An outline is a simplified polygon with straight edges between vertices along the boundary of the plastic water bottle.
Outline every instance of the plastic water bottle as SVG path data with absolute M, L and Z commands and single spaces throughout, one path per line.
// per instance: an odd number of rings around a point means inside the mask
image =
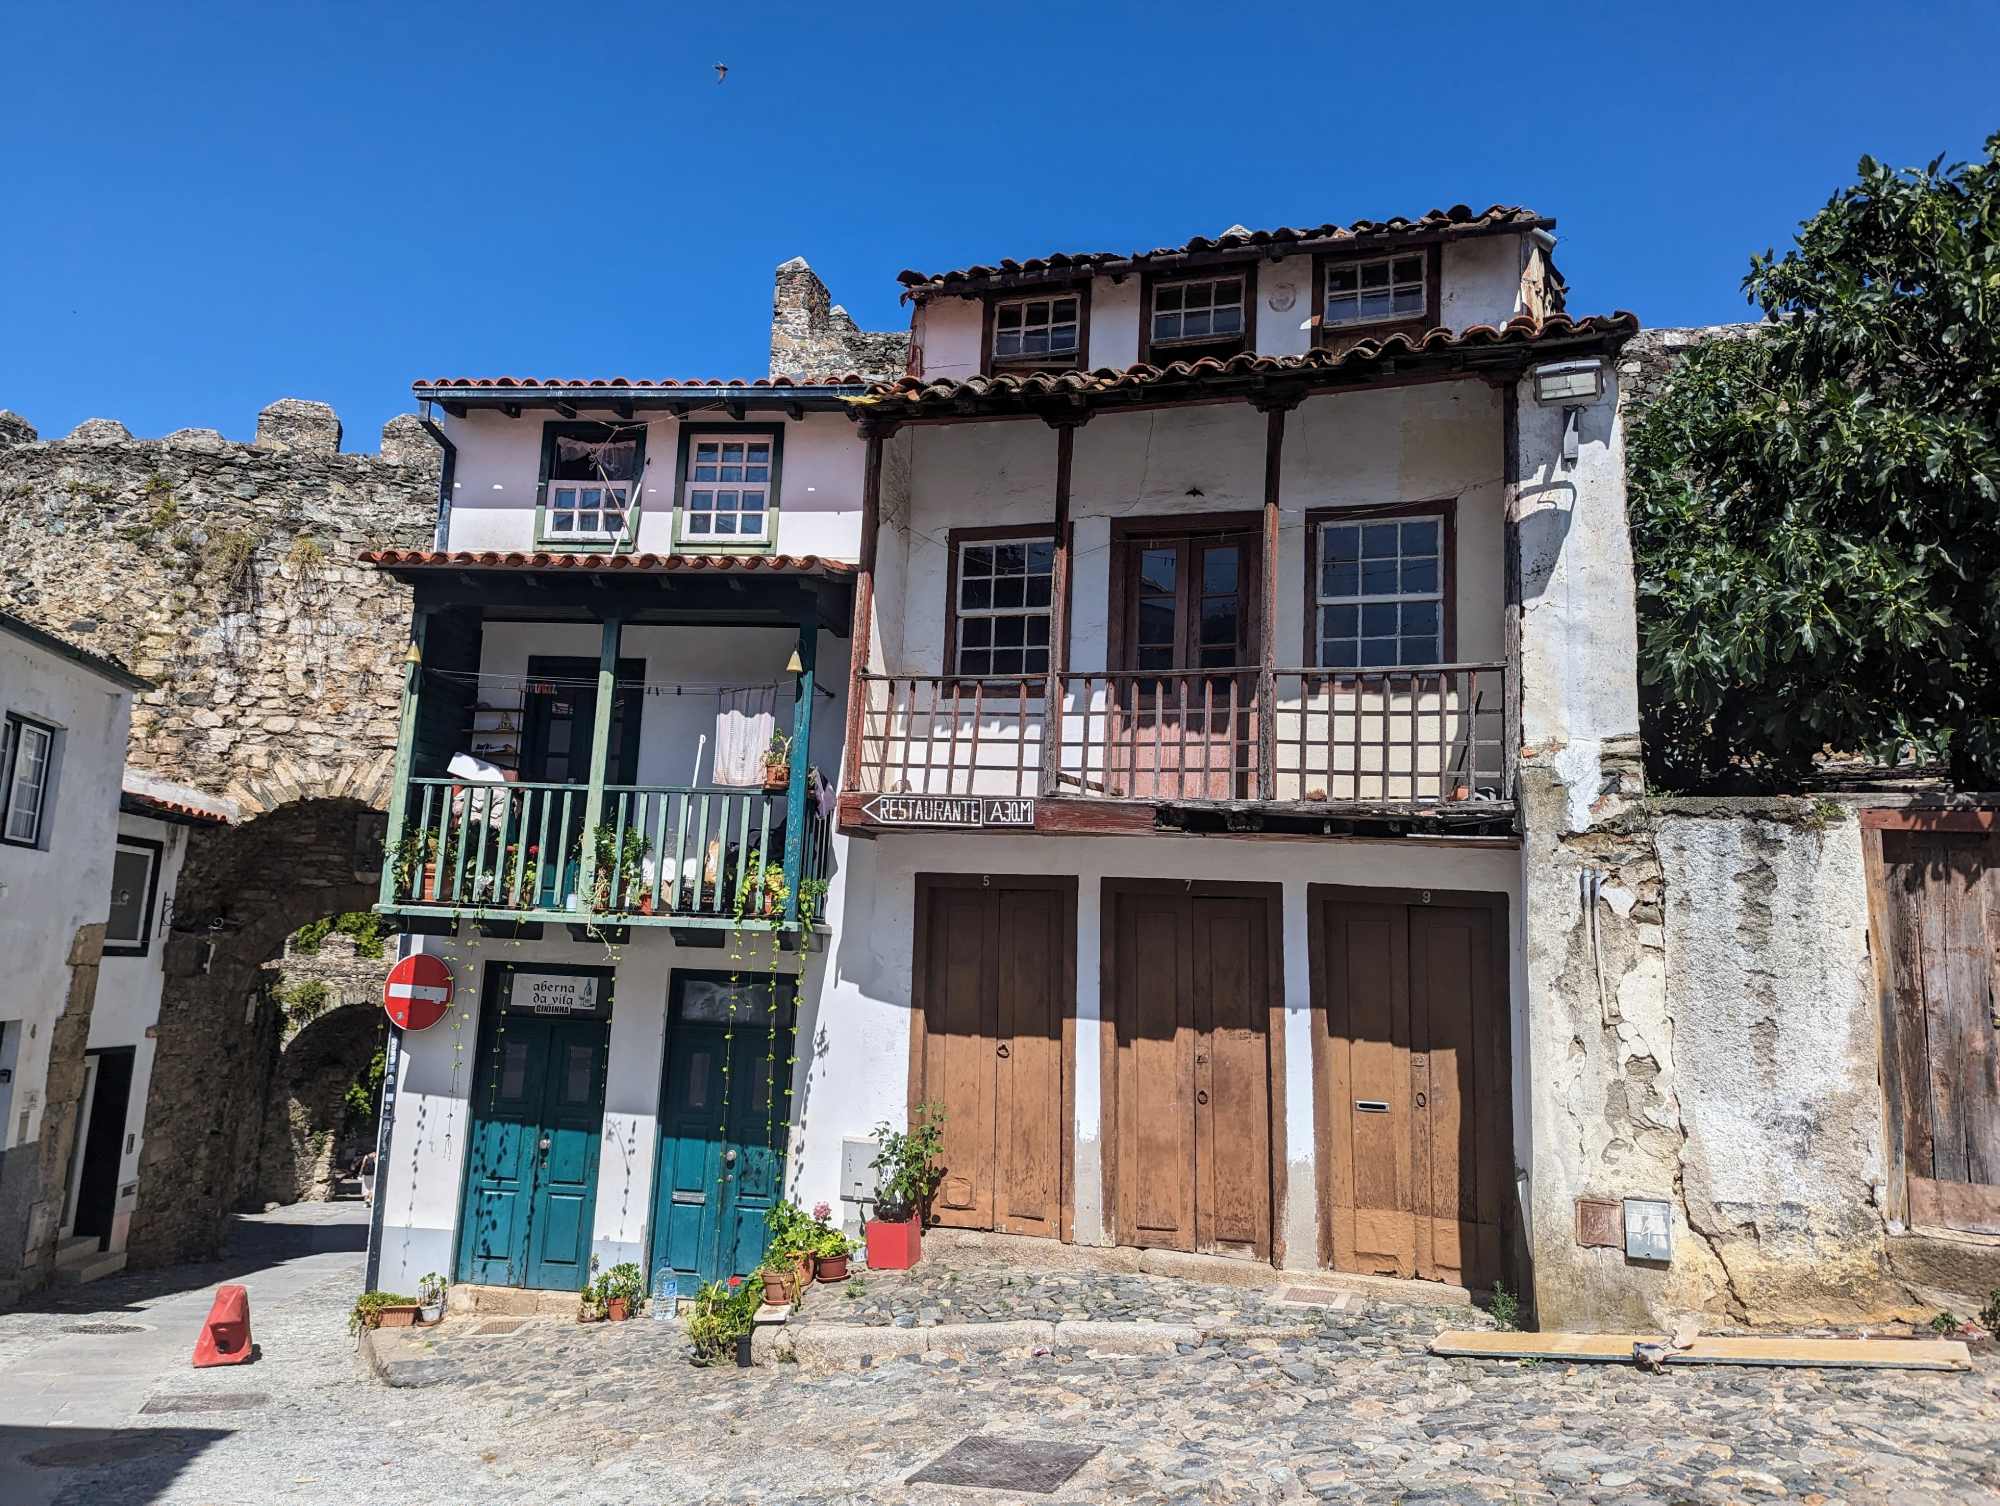
M 663 1267 L 656 1272 L 652 1284 L 649 1311 L 654 1321 L 662 1322 L 669 1321 L 677 1316 L 678 1281 L 675 1273 L 670 1269 Z

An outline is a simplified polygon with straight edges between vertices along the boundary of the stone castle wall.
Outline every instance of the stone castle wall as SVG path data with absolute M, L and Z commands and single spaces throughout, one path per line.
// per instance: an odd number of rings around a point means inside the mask
M 881 380 L 902 375 L 908 363 L 909 331 L 861 331 L 845 309 L 831 301 L 829 289 L 802 257 L 794 257 L 776 269 L 770 344 L 770 376 L 833 378 L 853 373 Z
M 439 451 L 411 414 L 390 420 L 377 455 L 342 453 L 339 421 L 326 405 L 286 399 L 260 413 L 255 442 L 232 443 L 213 430 L 185 429 L 160 439 L 136 439 L 116 422 L 93 418 L 60 440 L 41 441 L 19 416 L 0 413 L 0 605 L 81 646 L 121 661 L 156 684 L 135 698 L 130 764 L 234 799 L 249 813 L 282 803 L 290 790 L 383 778 L 393 761 L 409 598 L 407 588 L 357 563 L 358 552 L 377 544 L 427 545 L 434 525 Z

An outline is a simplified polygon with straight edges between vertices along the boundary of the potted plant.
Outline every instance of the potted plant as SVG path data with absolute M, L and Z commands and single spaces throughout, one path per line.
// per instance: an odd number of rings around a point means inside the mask
M 812 1279 L 813 1246 L 816 1234 L 815 1224 L 798 1204 L 786 1200 L 774 1204 L 766 1213 L 766 1223 L 770 1236 L 765 1257 L 765 1264 L 786 1274 L 790 1295 L 785 1300 L 796 1301 Z
M 587 1301 L 612 1322 L 623 1322 L 633 1316 L 643 1305 L 645 1294 L 644 1279 L 638 1265 L 624 1261 L 598 1276 L 587 1293 Z
M 941 1105 L 927 1100 L 913 1107 L 907 1132 L 896 1132 L 886 1120 L 874 1128 L 879 1151 L 870 1164 L 879 1174 L 875 1216 L 865 1225 L 867 1260 L 870 1270 L 910 1269 L 921 1257 L 921 1224 L 944 1173 L 935 1162 L 943 1147 L 942 1130 L 945 1115 Z
M 619 830 L 614 823 L 599 823 L 579 843 L 579 859 L 586 840 L 593 859 L 591 900 L 593 909 L 601 913 L 620 913 L 641 908 L 646 897 L 642 895 L 645 859 L 651 854 L 651 840 L 636 828 L 626 827 L 621 845 Z
M 783 1306 L 793 1301 L 792 1285 L 795 1272 L 791 1263 L 789 1259 L 778 1261 L 765 1260 L 753 1274 L 761 1282 L 762 1299 L 765 1304 L 772 1306 Z
M 727 1283 L 717 1282 L 702 1286 L 694 1299 L 686 1327 L 697 1365 L 714 1365 L 732 1356 L 740 1368 L 751 1364 L 750 1345 L 760 1293 L 759 1286 L 732 1276 Z
M 792 737 L 782 732 L 774 732 L 770 742 L 762 757 L 765 789 L 773 791 L 785 789 L 790 782 L 790 763 L 792 748 Z
M 440 1322 L 443 1316 L 445 1298 L 448 1282 L 440 1275 L 433 1272 L 421 1277 L 419 1285 L 419 1300 L 422 1311 L 422 1323 L 429 1325 Z
M 813 1210 L 815 1228 L 812 1249 L 815 1265 L 815 1278 L 822 1283 L 835 1283 L 847 1280 L 849 1262 L 857 1247 L 856 1242 L 831 1223 L 832 1205 L 821 1201 Z
M 738 897 L 738 919 L 749 918 L 769 919 L 782 915 L 789 893 L 781 860 L 775 863 L 767 862 L 761 848 L 749 850 L 744 866 L 745 880 L 742 893 Z
M 362 1329 L 414 1326 L 421 1307 L 416 1298 L 383 1291 L 368 1291 L 357 1298 L 350 1312 L 349 1327 L 351 1334 L 358 1334 Z
M 437 893 L 437 837 L 434 831 L 405 830 L 397 844 L 393 859 L 398 891 L 404 898 L 414 901 L 426 901 L 434 899 Z

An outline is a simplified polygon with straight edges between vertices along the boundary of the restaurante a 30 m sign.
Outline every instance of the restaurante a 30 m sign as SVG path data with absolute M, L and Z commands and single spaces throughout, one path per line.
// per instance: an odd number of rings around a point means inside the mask
M 862 806 L 862 814 L 878 825 L 969 829 L 988 828 L 1032 829 L 1035 825 L 1035 800 L 1021 797 L 943 797 L 904 795 L 879 795 Z

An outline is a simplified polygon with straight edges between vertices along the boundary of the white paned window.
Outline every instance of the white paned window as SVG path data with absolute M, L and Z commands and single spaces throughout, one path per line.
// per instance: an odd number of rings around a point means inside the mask
M 1329 669 L 1384 668 L 1442 662 L 1444 592 L 1446 588 L 1442 516 L 1425 516 L 1371 521 L 1325 523 L 1319 527 L 1317 610 L 1318 663 Z
M 106 947 L 141 953 L 149 946 L 152 904 L 156 894 L 156 871 L 161 851 L 159 846 L 149 842 L 121 839 L 115 849 L 109 914 L 105 937 Z
M 770 517 L 773 501 L 773 439 L 716 434 L 690 436 L 686 481 L 681 502 L 683 539 L 692 542 L 710 541 L 727 544 L 761 543 L 770 541 Z
M 5 721 L 4 747 L 0 747 L 0 774 L 4 774 L 4 789 L 0 791 L 0 809 L 4 809 L 4 817 L 0 817 L 0 840 L 19 845 L 38 846 L 42 840 L 53 757 L 54 731 L 16 716 Z
M 548 487 L 546 514 L 546 531 L 553 540 L 619 540 L 626 536 L 630 508 L 631 486 L 629 482 L 585 482 L 551 481 Z
M 1244 332 L 1244 281 L 1240 276 L 1161 284 L 1154 289 L 1151 340 L 1154 345 L 1236 338 Z
M 996 304 L 992 355 L 997 361 L 1072 357 L 1078 352 L 1080 337 L 1080 299 L 1074 295 L 1006 302 Z
M 1050 620 L 1053 562 L 1053 539 L 967 541 L 960 545 L 956 608 L 955 674 L 969 676 L 1044 674 L 1049 668 Z
M 1374 323 L 1421 316 L 1426 310 L 1425 258 L 1422 253 L 1365 261 L 1329 263 L 1326 268 L 1323 324 L 1328 327 Z

